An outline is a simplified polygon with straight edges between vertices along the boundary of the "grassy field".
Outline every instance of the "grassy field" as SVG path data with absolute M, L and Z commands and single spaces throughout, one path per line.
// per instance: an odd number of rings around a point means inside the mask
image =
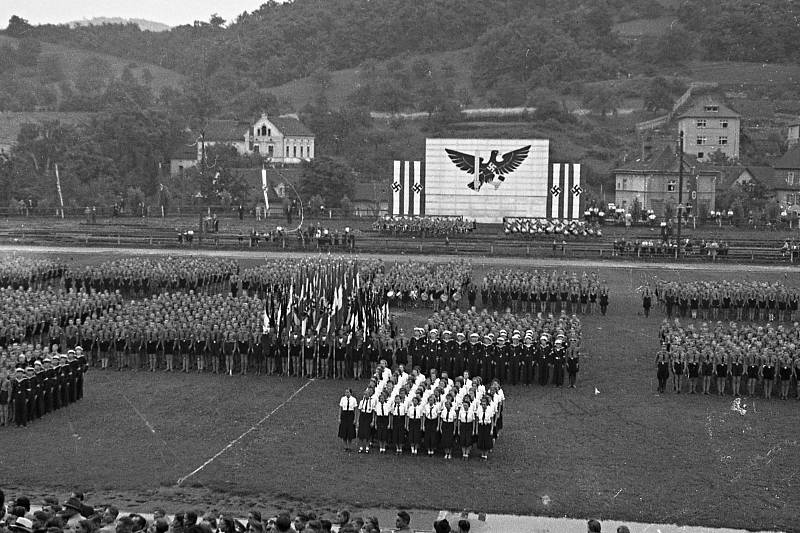
M 797 402 L 745 400 L 746 416 L 730 410 L 733 399 L 657 393 L 653 359 L 660 316 L 639 317 L 634 289 L 646 278 L 641 270 L 618 268 L 600 271 L 614 292 L 608 317 L 592 316 L 584 318 L 585 353 L 576 390 L 534 386 L 506 387 L 505 429 L 489 462 L 446 462 L 440 458 L 345 454 L 336 438 L 337 401 L 346 385 L 358 389 L 364 383 L 254 377 L 230 377 L 91 371 L 87 376 L 85 400 L 24 430 L 0 429 L 0 471 L 7 493 L 61 493 L 76 487 L 92 492 L 91 502 L 109 501 L 128 508 L 147 510 L 159 503 L 174 510 L 190 506 L 244 510 L 253 504 L 263 509 L 311 507 L 330 513 L 343 503 L 354 508 L 395 507 L 451 509 L 577 517 L 597 516 L 639 521 L 755 528 L 791 529 L 800 513 L 796 474 L 800 451 L 796 429 L 800 419 Z M 176 483 L 258 422 L 295 393 L 289 402 L 180 487 Z M 661 271 L 665 278 L 720 279 L 721 273 Z M 424 321 L 426 310 L 399 314 L 399 321 L 406 326 Z M 782 273 L 759 275 L 765 280 L 784 278 Z M 754 277 L 744 272 L 726 277 Z M 81 257 L 81 261 L 98 261 L 103 258 Z
M 60 44 L 42 43 L 42 55 L 54 55 L 60 58 L 62 67 L 68 78 L 74 82 L 81 71 L 80 66 L 82 62 L 91 57 L 100 57 L 111 65 L 114 76 L 119 76 L 125 68 L 130 66 L 134 76 L 141 80 L 142 71 L 147 68 L 152 75 L 151 89 L 156 96 L 163 87 L 178 88 L 183 82 L 184 76 L 174 71 L 163 68 L 154 63 L 147 63 L 139 61 L 134 61 L 107 54 L 74 48 Z M 17 39 L 6 35 L 0 35 L 0 44 L 8 44 L 16 47 Z M 153 59 L 158 62 L 158 57 Z

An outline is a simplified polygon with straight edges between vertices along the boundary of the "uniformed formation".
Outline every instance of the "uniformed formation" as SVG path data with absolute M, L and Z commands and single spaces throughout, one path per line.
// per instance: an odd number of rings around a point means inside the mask
M 405 216 L 393 217 L 388 215 L 372 224 L 372 229 L 381 233 L 394 236 L 403 235 L 423 237 L 443 237 L 451 235 L 462 235 L 470 233 L 476 229 L 476 221 L 457 217 L 417 217 Z
M 660 328 L 661 347 L 656 356 L 656 367 L 659 393 L 665 392 L 668 380 L 672 376 L 673 391 L 683 393 L 687 380 L 689 394 L 701 393 L 708 395 L 713 391 L 720 396 L 730 393 L 734 396 L 755 396 L 759 387 L 765 399 L 770 399 L 775 388 L 779 398 L 785 400 L 789 398 L 790 390 L 795 390 L 795 397 L 800 398 L 800 390 L 797 386 L 800 375 L 800 359 L 797 348 L 800 344 L 800 324 L 796 323 L 786 326 L 769 323 L 765 326 L 719 321 L 715 323 L 683 326 L 677 318 L 672 321 L 665 319 Z
M 764 321 L 792 322 L 796 317 L 800 300 L 800 290 L 796 287 L 786 285 L 780 282 L 771 283 L 750 281 L 701 281 L 681 282 L 657 280 L 653 291 L 661 308 L 668 318 L 674 317 L 709 320 Z
M 378 452 L 384 454 L 390 445 L 398 456 L 408 450 L 413 455 L 418 455 L 422 449 L 429 457 L 441 453 L 445 459 L 452 459 L 452 449 L 460 450 L 462 459 L 467 461 L 474 446 L 479 450 L 482 459 L 486 461 L 503 426 L 503 406 L 506 395 L 496 379 L 487 386 L 479 375 L 471 379 L 468 371 L 452 379 L 447 372 L 439 373 L 432 368 L 427 376 L 416 367 L 409 375 L 401 364 L 394 371 L 390 370 L 386 362 L 381 360 L 359 400 L 353 396 L 351 389 L 347 389 L 340 401 L 339 435 L 349 452 L 353 439 L 358 439 L 358 453 L 368 453 L 377 444 Z
M 25 290 L 21 287 L 14 289 L 0 287 L 0 357 L 13 344 L 27 341 L 40 344 L 51 348 L 55 344 L 62 348 L 75 348 L 78 344 L 78 329 L 85 319 L 92 316 L 100 316 L 121 303 L 122 299 L 119 294 L 106 291 L 102 292 L 56 289 L 49 287 L 43 290 Z
M 517 235 L 530 238 L 553 237 L 576 239 L 574 238 L 593 238 L 602 236 L 602 231 L 599 225 L 578 220 L 554 219 L 504 218 L 503 230 L 506 235 Z
M 80 347 L 61 355 L 56 351 L 52 352 L 47 348 L 33 347 L 27 344 L 13 344 L 10 353 L 11 359 L 0 366 L 0 425 L 6 426 L 14 424 L 18 427 L 22 427 L 56 410 L 82 399 L 84 375 L 88 367 Z
M 171 257 L 131 257 L 104 262 L 98 265 L 67 269 L 64 273 L 64 287 L 68 290 L 72 288 L 99 291 L 118 291 L 126 297 L 144 297 L 165 291 L 188 290 L 214 292 L 222 290 L 222 285 L 239 272 L 238 264 L 232 260 L 213 258 Z
M 54 280 L 59 280 L 66 268 L 65 263 L 59 260 L 18 257 L 10 257 L 0 260 L 0 287 L 16 289 L 21 288 L 25 290 L 30 288 L 37 289 Z
M 537 382 L 541 385 L 552 384 L 557 387 L 563 386 L 566 373 L 570 387 L 575 387 L 581 350 L 581 324 L 577 316 L 532 314 L 518 315 L 508 312 L 504 314 L 446 309 L 432 314 L 424 327 L 416 327 L 407 349 L 401 348 L 396 351 L 395 361 L 419 369 L 423 375 L 432 369 L 457 376 L 467 371 L 474 376 L 480 375 L 487 381 L 497 380 L 504 385 L 531 384 Z
M 403 309 L 422 306 L 438 309 L 443 306 L 474 305 L 474 290 L 470 291 L 473 264 L 465 260 L 457 260 L 444 263 L 428 263 L 420 262 L 396 263 L 383 275 L 377 277 L 376 282 L 381 292 L 385 294 L 391 306 L 398 306 Z
M 495 310 L 529 313 L 559 313 L 564 311 L 570 314 L 593 314 L 599 312 L 605 316 L 609 303 L 609 290 L 605 280 L 601 281 L 596 271 L 582 273 L 580 277 L 574 272 L 539 270 L 528 270 L 508 268 L 490 270 L 480 285 L 481 301 L 484 307 Z

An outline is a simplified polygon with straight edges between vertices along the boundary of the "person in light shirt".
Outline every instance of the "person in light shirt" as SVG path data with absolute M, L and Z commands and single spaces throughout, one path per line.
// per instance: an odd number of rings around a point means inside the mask
M 375 391 L 371 388 L 367 388 L 364 392 L 364 394 L 358 405 L 359 416 L 358 419 L 357 436 L 359 441 L 359 448 L 358 453 L 369 453 L 369 444 L 372 436 L 373 422 L 374 401 L 373 396 Z
M 408 440 L 411 450 L 411 455 L 417 455 L 422 436 L 422 424 L 423 414 L 419 396 L 414 396 L 411 405 L 408 409 L 406 415 L 406 429 L 408 436 Z
M 475 412 L 475 424 L 478 437 L 477 446 L 481 453 L 481 458 L 488 461 L 488 454 L 493 446 L 494 419 L 495 411 L 490 405 L 488 395 L 481 398 L 480 403 Z
M 452 450 L 454 438 L 455 422 L 457 418 L 457 408 L 453 406 L 453 397 L 448 395 L 444 401 L 444 405 L 439 412 L 438 430 L 440 434 L 440 444 L 444 451 L 444 459 L 452 459 Z
M 405 421 L 407 409 L 402 396 L 399 393 L 394 399 L 390 415 L 389 424 L 391 431 L 392 441 L 395 445 L 396 455 L 401 455 L 406 438 L 405 429 L 406 431 L 406 425 Z
M 393 405 L 388 402 L 386 393 L 382 393 L 374 405 L 373 414 L 373 425 L 379 445 L 379 453 L 383 454 L 386 452 L 386 448 L 390 433 L 389 427 L 390 413 Z
M 352 443 L 356 436 L 355 421 L 355 413 L 358 402 L 352 395 L 352 389 L 348 388 L 345 392 L 339 403 L 340 407 L 340 415 L 338 436 L 344 443 L 345 451 L 350 451 Z
M 437 405 L 435 395 L 431 394 L 428 398 L 428 402 L 424 406 L 422 411 L 424 418 L 424 446 L 429 456 L 433 456 L 437 447 L 438 443 L 439 406 Z
M 465 396 L 457 415 L 457 425 L 456 429 L 462 453 L 462 460 L 468 460 L 473 443 L 473 437 L 475 428 L 474 423 L 474 412 L 471 406 L 471 397 Z

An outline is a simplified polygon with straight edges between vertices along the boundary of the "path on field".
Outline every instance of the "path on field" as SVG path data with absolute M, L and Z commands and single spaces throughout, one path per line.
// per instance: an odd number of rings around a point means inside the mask
M 376 258 L 388 262 L 401 262 L 420 261 L 440 263 L 462 260 L 468 260 L 477 265 L 505 266 L 553 267 L 574 269 L 578 267 L 598 269 L 603 268 L 662 271 L 669 270 L 762 273 L 787 273 L 800 271 L 789 265 L 758 265 L 727 263 L 651 263 L 622 261 L 571 260 L 543 257 L 517 257 L 465 256 L 404 254 L 384 254 L 361 253 L 353 254 L 353 258 Z M 108 247 L 59 247 L 0 245 L 1 254 L 78 255 L 129 256 L 203 256 L 250 260 L 298 258 L 329 254 L 296 252 L 270 252 L 243 250 L 209 250 L 154 248 L 141 249 Z

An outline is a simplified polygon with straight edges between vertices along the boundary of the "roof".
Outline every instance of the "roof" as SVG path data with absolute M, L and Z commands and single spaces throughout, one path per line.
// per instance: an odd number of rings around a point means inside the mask
M 171 156 L 171 159 L 176 160 L 198 160 L 197 146 L 194 144 L 188 145 L 182 144 L 175 150 Z
M 731 109 L 731 108 L 715 99 L 703 98 L 678 117 L 679 119 L 688 118 L 740 118 L 740 115 Z M 718 111 L 709 111 L 705 110 L 705 105 L 714 105 L 718 107 Z
M 649 173 L 676 173 L 679 171 L 678 164 L 678 157 L 671 146 L 665 146 L 662 150 L 650 158 L 634 160 L 614 170 L 615 173 L 622 172 Z M 692 169 L 696 171 L 719 172 L 712 167 L 698 162 L 697 158 L 685 152 L 683 158 L 684 171 Z
M 314 137 L 314 133 L 310 130 L 301 122 L 298 119 L 290 117 L 277 117 L 273 118 L 271 117 L 267 119 L 285 136 L 295 136 Z
M 233 120 L 209 120 L 204 130 L 205 132 L 204 141 L 209 142 L 244 141 L 245 136 L 250 127 L 250 123 Z
M 742 169 L 742 171 L 746 170 L 754 179 L 765 185 L 769 185 L 774 177 L 774 168 L 767 166 L 749 166 Z
M 796 146 L 789 150 L 774 164 L 774 168 L 779 169 L 800 169 L 800 146 Z

